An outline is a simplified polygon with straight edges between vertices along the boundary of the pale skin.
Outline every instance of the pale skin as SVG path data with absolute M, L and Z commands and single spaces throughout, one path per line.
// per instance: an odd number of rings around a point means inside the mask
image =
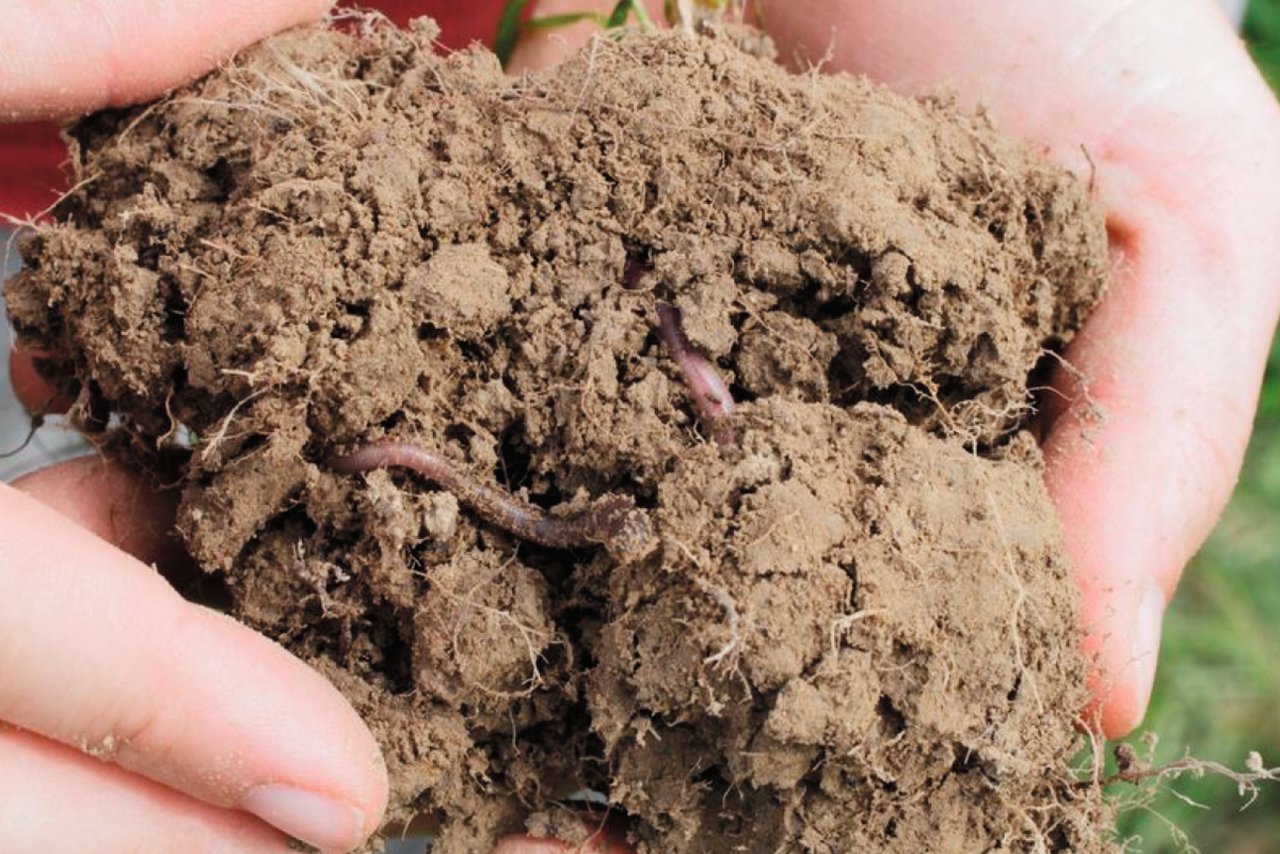
M 1088 405 L 1071 373 L 1061 372 L 1045 440 L 1047 475 L 1083 598 L 1085 648 L 1097 656 L 1088 718 L 1113 737 L 1138 726 L 1150 695 L 1162 612 L 1184 565 L 1212 526 L 1235 481 L 1251 425 L 1266 350 L 1280 310 L 1280 247 L 1271 234 L 1280 218 L 1280 111 L 1212 0 L 1031 0 L 1016 5 L 996 0 L 790 0 L 770 6 L 766 23 L 786 58 L 828 58 L 826 69 L 863 72 L 907 93 L 952 86 L 967 104 L 983 103 L 1000 124 L 1086 177 L 1090 175 L 1108 212 L 1117 266 L 1110 294 L 1065 356 L 1088 381 Z M 147 564 L 165 561 L 167 504 L 110 462 L 66 463 L 0 489 L 0 674 L 0 850 L 46 852 L 51 838 L 69 850 L 289 851 L 285 832 L 329 850 L 349 850 L 376 826 L 386 802 L 386 776 L 371 735 L 334 689 L 282 649 L 222 616 L 183 602 Z M 260 36 L 324 13 L 325 0 L 32 3 L 0 1 L 0 116 L 19 118 L 61 115 L 144 99 L 189 79 Z M 521 46 L 515 61 L 523 67 L 555 62 L 587 35 L 580 28 Z M 13 359 L 15 388 L 33 409 L 49 399 L 24 356 Z M 501 854 L 551 854 L 558 844 L 510 839 Z M 542 0 L 542 14 L 612 5 L 590 0 Z M 1080 417 L 1091 403 L 1106 416 L 1082 431 Z

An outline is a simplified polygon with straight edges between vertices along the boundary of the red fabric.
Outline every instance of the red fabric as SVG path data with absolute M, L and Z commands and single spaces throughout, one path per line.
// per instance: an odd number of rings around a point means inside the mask
M 57 127 L 53 124 L 27 123 L 11 125 L 0 125 L 0 213 L 22 218 L 36 213 L 50 206 L 67 183 L 60 166 L 67 152 L 58 137 Z M 0 218 L 0 227 L 5 223 Z
M 67 156 L 55 125 L 47 123 L 0 125 L 0 213 L 21 217 L 39 212 L 51 205 L 68 183 L 60 166 Z M 476 41 L 491 43 L 504 0 L 366 0 L 359 5 L 381 9 L 401 25 L 414 16 L 431 15 L 442 27 L 441 43 L 448 48 L 462 48 Z

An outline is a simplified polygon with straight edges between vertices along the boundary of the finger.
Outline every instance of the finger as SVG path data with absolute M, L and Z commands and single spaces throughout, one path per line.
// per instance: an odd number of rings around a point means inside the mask
M 174 534 L 177 493 L 171 490 L 167 492 L 150 487 L 141 475 L 103 457 L 93 454 L 43 469 L 18 479 L 13 486 L 53 509 L 74 523 L 147 564 L 164 566 L 181 559 L 183 554 Z
M 222 615 L 184 602 L 156 573 L 17 490 L 0 485 L 0 542 L 6 543 L 0 573 L 0 665 L 0 719 L 55 740 L 91 750 L 121 766 L 217 806 L 238 807 L 311 844 L 336 851 L 352 848 L 377 826 L 387 795 L 385 772 L 375 741 L 351 708 L 329 683 L 276 645 Z
M 209 70 L 235 52 L 272 33 L 322 16 L 332 0 L 224 0 L 214 3 L 197 0 L 83 0 L 73 3 L 0 2 L 4 23 L 0 30 L 0 122 L 70 114 L 142 100 L 159 94 Z
M 0 836 L 7 854 L 45 854 L 52 851 L 88 851 L 111 854 L 145 851 L 179 851 L 194 854 L 286 854 L 293 849 L 285 836 L 249 816 L 212 807 L 33 734 L 0 726 Z
M 35 366 L 35 359 L 39 357 L 23 347 L 14 347 L 9 354 L 9 379 L 15 395 L 29 413 L 38 414 L 51 414 L 64 412 L 70 407 L 70 401 L 58 394 L 50 384 L 41 377 Z
M 1067 546 L 1081 589 L 1086 654 L 1097 658 L 1089 683 L 1096 702 L 1090 713 L 1109 737 L 1119 737 L 1139 725 L 1145 714 L 1155 676 L 1164 608 L 1187 561 L 1204 541 L 1233 488 L 1249 436 L 1268 343 L 1266 333 L 1250 327 L 1259 315 L 1275 317 L 1266 295 L 1241 292 L 1242 317 L 1223 309 L 1217 276 L 1198 255 L 1203 251 L 1195 231 L 1161 223 L 1116 239 L 1124 260 L 1112 293 L 1096 311 L 1085 332 L 1066 353 L 1073 371 L 1088 379 L 1083 386 L 1064 373 L 1057 381 L 1074 401 L 1054 423 L 1045 443 L 1048 483 L 1063 523 Z
M 70 520 L 146 564 L 159 568 L 165 579 L 186 598 L 208 605 L 224 601 L 223 591 L 218 582 L 197 567 L 177 537 L 175 520 L 178 495 L 176 488 L 158 485 L 151 479 L 101 455 L 89 455 L 39 470 L 14 481 L 13 485 Z
M 1082 591 L 1086 651 L 1098 655 L 1091 680 L 1103 732 L 1118 736 L 1140 723 L 1150 693 L 1163 602 L 1225 503 L 1239 469 L 1280 295 L 1276 241 L 1268 232 L 1280 218 L 1279 109 L 1213 2 L 1206 0 L 1006 4 L 997 0 L 951 0 L 923 5 L 882 0 L 803 0 L 766 6 L 766 23 L 784 55 L 820 59 L 830 47 L 828 68 L 865 72 L 909 93 L 953 86 L 968 104 L 983 103 L 1001 125 L 1038 144 L 1083 176 L 1096 166 L 1096 189 L 1107 210 L 1122 273 L 1066 356 L 1089 380 L 1088 395 L 1064 382 L 1075 402 L 1046 439 L 1047 481 L 1063 520 L 1066 548 Z M 1104 414 L 1101 424 L 1089 423 L 1094 409 Z
M 557 65 L 571 56 L 594 35 L 599 34 L 602 28 L 596 23 L 588 20 L 552 29 L 545 29 L 525 27 L 507 66 L 508 73 L 517 74 Z M 557 15 L 590 12 L 607 15 L 617 6 L 616 0 L 540 0 L 535 7 L 534 17 L 539 18 Z M 645 6 L 652 20 L 658 22 L 663 20 L 663 0 L 645 0 Z

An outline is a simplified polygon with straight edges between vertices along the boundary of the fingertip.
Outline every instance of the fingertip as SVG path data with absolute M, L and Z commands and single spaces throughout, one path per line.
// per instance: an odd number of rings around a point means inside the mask
M 353 790 L 353 803 L 360 815 L 361 819 L 355 847 L 364 842 L 381 827 L 389 801 L 390 785 L 384 758 L 377 740 L 361 718 L 362 748 L 368 759 L 362 770 L 359 783 Z
M 310 791 L 322 800 L 327 799 L 332 807 L 327 819 L 333 828 L 350 827 L 343 823 L 353 808 L 357 816 L 351 844 L 341 844 L 340 836 L 331 838 L 334 844 L 325 844 L 323 836 L 312 843 L 324 851 L 346 851 L 357 847 L 380 827 L 389 801 L 390 786 L 385 761 L 379 744 L 366 722 L 334 684 L 319 671 L 281 647 L 275 646 L 286 661 L 297 669 L 299 686 L 306 680 L 319 684 L 321 692 L 329 694 L 330 715 L 323 715 L 320 702 L 313 702 L 311 710 L 315 717 L 316 731 L 330 734 L 331 743 L 320 749 L 334 758 L 297 779 L 301 781 L 330 781 L 326 786 L 313 788 L 311 782 L 302 782 L 300 791 Z M 232 618 L 219 612 L 209 612 L 224 620 L 235 622 Z M 295 836 L 292 828 L 275 825 Z M 305 804 L 305 798 L 300 798 L 298 804 Z
M 153 720 L 144 740 L 136 736 L 116 753 L 116 761 L 130 769 L 211 802 L 237 808 L 322 851 L 343 852 L 356 848 L 379 827 L 388 801 L 389 783 L 380 748 L 366 723 L 334 685 L 311 666 L 222 612 L 194 606 L 169 637 L 179 660 L 190 662 L 184 675 L 214 695 L 213 703 L 176 683 L 163 719 Z M 183 725 L 210 711 L 211 705 L 219 705 L 219 717 L 205 720 L 203 741 L 195 744 Z M 206 662 L 215 649 L 224 662 Z M 231 772 L 210 775 L 210 769 L 229 767 Z M 211 749 L 204 741 L 224 745 Z
M 293 838 L 324 851 L 345 852 L 352 850 L 367 838 L 369 831 L 368 817 L 363 809 L 347 802 L 301 788 L 282 784 L 268 784 L 255 787 L 240 801 L 239 808 L 254 815 Z
M 319 20 L 335 5 L 329 0 L 280 0 L 268 4 L 250 0 L 224 0 L 218 3 L 184 0 L 156 3 L 145 0 L 85 0 L 75 4 L 19 4 L 5 19 L 5 30 L 25 34 L 21 39 L 0 40 L 0 82 L 0 103 L 4 103 L 11 119 L 56 117 L 142 101 L 185 83 L 262 38 L 289 27 Z
M 1093 699 L 1084 717 L 1109 740 L 1124 737 L 1141 725 L 1150 703 L 1157 669 L 1166 601 L 1165 594 L 1157 583 L 1151 582 L 1145 588 L 1140 598 L 1126 606 L 1113 608 L 1114 616 L 1106 630 L 1092 633 L 1086 641 L 1086 648 L 1096 649 L 1094 665 L 1089 677 L 1089 686 Z

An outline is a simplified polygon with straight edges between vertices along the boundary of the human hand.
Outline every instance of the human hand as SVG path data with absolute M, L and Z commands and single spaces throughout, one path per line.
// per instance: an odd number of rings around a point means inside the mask
M 968 106 L 984 105 L 999 124 L 1093 183 L 1107 216 L 1116 269 L 1110 292 L 1064 355 L 1071 368 L 1059 371 L 1045 406 L 1047 481 L 1064 526 L 1065 545 L 1083 595 L 1084 650 L 1097 662 L 1089 677 L 1095 706 L 1086 714 L 1110 738 L 1136 728 L 1144 715 L 1154 677 L 1163 611 L 1184 566 L 1206 537 L 1235 484 L 1249 435 L 1266 354 L 1280 308 L 1280 248 L 1271 232 L 1280 220 L 1280 110 L 1214 0 L 1082 0 L 1076 3 L 945 0 L 924 4 L 882 0 L 763 0 L 758 7 L 782 58 L 865 74 L 909 95 L 953 88 Z M 523 44 L 514 59 L 523 68 L 559 60 L 590 32 L 583 26 Z M 541 0 L 537 14 L 548 15 L 591 7 L 582 0 Z
M 1108 295 L 1067 351 L 1044 414 L 1047 483 L 1064 525 L 1065 545 L 1082 593 L 1083 649 L 1095 661 L 1088 681 L 1094 700 L 1086 718 L 1108 737 L 1120 737 L 1142 722 L 1153 684 L 1164 608 L 1185 565 L 1207 536 L 1235 484 L 1250 431 L 1260 381 L 1280 305 L 1280 248 L 1271 232 L 1280 220 L 1280 109 L 1213 0 L 1082 0 L 1076 3 L 945 0 L 925 4 L 883 0 L 762 0 L 763 23 L 784 59 L 867 75 L 909 95 L 953 88 L 968 106 L 984 105 L 998 123 L 1092 183 L 1107 215 L 1116 271 Z M 523 44 L 513 59 L 519 68 L 556 62 L 588 35 L 587 26 Z M 548 15 L 584 8 L 581 0 L 541 0 L 537 14 Z M 511 854 L 538 854 L 547 849 L 512 845 Z
M 90 851 L 283 852 L 294 850 L 289 836 L 329 850 L 350 850 L 377 827 L 387 799 L 387 777 L 375 742 L 353 710 L 325 680 L 276 645 L 218 613 L 187 603 L 147 564 L 168 559 L 173 506 L 113 464 L 87 458 L 50 469 L 0 489 L 0 591 L 0 848 L 7 852 Z M 65 115 L 150 97 L 208 69 L 235 50 L 285 26 L 321 16 L 328 0 L 131 2 L 35 4 L 0 2 L 0 116 L 12 119 Z M 27 360 L 16 359 L 14 379 L 19 395 L 36 407 L 48 401 Z
M 908 92 L 953 85 L 969 102 L 982 101 L 1004 127 L 1046 147 L 1054 157 L 1088 176 L 1083 144 L 1097 165 L 1097 190 L 1111 214 L 1113 243 L 1120 263 L 1111 294 L 1067 356 L 1091 381 L 1090 398 L 1108 417 L 1085 433 L 1078 422 L 1089 406 L 1068 374 L 1059 377 L 1059 388 L 1074 401 L 1056 420 L 1048 436 L 1049 482 L 1066 526 L 1067 544 L 1085 594 L 1085 627 L 1101 665 L 1093 678 L 1104 730 L 1113 735 L 1137 725 L 1149 693 L 1160 614 L 1184 562 L 1200 543 L 1231 489 L 1247 436 L 1267 341 L 1277 313 L 1276 248 L 1265 239 L 1280 199 L 1276 147 L 1280 116 L 1227 27 L 1208 0 L 1116 5 L 1090 0 L 1065 9 L 1043 1 L 1017 6 L 948 0 L 918 8 L 885 0 L 799 1 L 771 6 L 768 23 L 784 55 L 820 57 L 833 45 L 829 67 L 863 71 Z M 586 2 L 544 0 L 540 13 L 582 9 Z M 1196 172 L 1185 186 L 1178 182 L 1189 163 Z M 1215 311 L 1223 296 L 1231 310 Z
M 877 0 L 798 0 L 765 6 L 768 27 L 785 55 L 819 59 L 832 47 L 829 69 L 862 72 L 908 94 L 953 87 L 967 104 L 984 104 L 998 123 L 1093 183 L 1107 216 L 1115 267 L 1111 290 L 1064 355 L 1072 370 L 1059 370 L 1046 412 L 1047 482 L 1063 523 L 1066 549 L 1082 593 L 1085 654 L 1097 657 L 1089 685 L 1096 701 L 1090 717 L 1111 738 L 1139 726 L 1151 695 L 1164 608 L 1186 563 L 1203 543 L 1235 485 L 1249 436 L 1269 345 L 1280 309 L 1280 247 L 1272 233 L 1280 217 L 1280 109 L 1214 0 L 1156 0 L 1004 3 L 997 0 L 939 0 L 928 5 Z

